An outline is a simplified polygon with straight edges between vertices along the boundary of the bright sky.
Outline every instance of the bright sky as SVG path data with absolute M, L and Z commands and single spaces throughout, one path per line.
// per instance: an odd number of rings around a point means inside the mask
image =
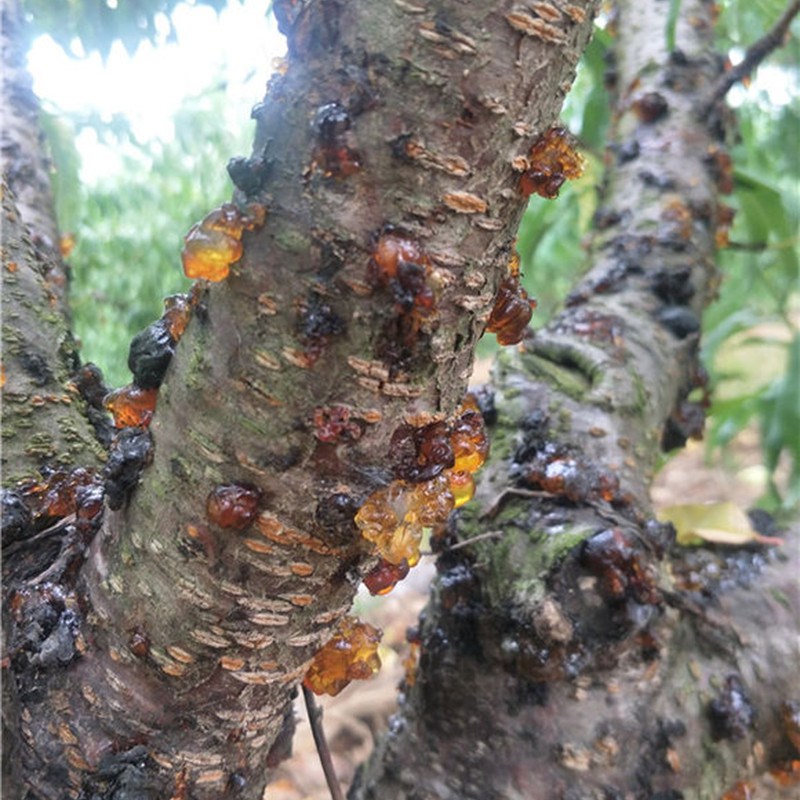
M 181 3 L 171 16 L 178 43 L 142 43 L 132 58 L 119 42 L 115 43 L 105 64 L 96 52 L 82 59 L 69 56 L 47 35 L 35 40 L 29 54 L 29 67 L 34 79 L 34 90 L 43 101 L 65 111 L 98 111 L 109 119 L 113 113 L 125 113 L 137 138 L 170 140 L 173 136 L 172 113 L 184 97 L 193 95 L 224 79 L 227 85 L 232 114 L 228 124 L 244 124 L 240 110 L 261 100 L 267 79 L 273 71 L 272 60 L 285 54 L 285 42 L 268 10 L 269 0 L 229 0 L 229 5 L 218 16 L 210 7 Z M 86 129 L 79 135 L 77 143 L 83 160 L 82 179 L 91 182 L 116 170 L 119 162 L 113 151 L 98 144 L 94 131 Z M 160 29 L 162 40 L 166 38 L 168 23 L 164 17 Z
M 270 0 L 231 0 L 218 17 L 212 9 L 189 0 L 177 6 L 172 16 L 178 43 L 165 43 L 168 26 L 166 18 L 162 18 L 160 44 L 144 42 L 132 58 L 121 44 L 115 43 L 105 65 L 97 52 L 83 58 L 71 58 L 48 36 L 38 37 L 29 54 L 29 67 L 34 79 L 34 88 L 40 98 L 58 110 L 79 112 L 98 111 L 109 120 L 114 113 L 124 113 L 131 122 L 134 134 L 141 139 L 171 139 L 173 135 L 172 114 L 183 98 L 201 92 L 219 81 L 225 81 L 230 101 L 226 125 L 243 125 L 243 110 L 261 100 L 275 58 L 285 55 L 285 42 L 268 10 Z M 96 133 L 87 127 L 78 136 L 77 143 L 83 162 L 81 180 L 90 183 L 119 169 L 120 161 L 117 152 L 98 143 Z M 728 98 L 732 105 L 738 105 L 760 90 L 766 91 L 774 104 L 787 103 L 791 96 L 786 73 L 765 64 L 750 89 L 735 87 Z M 730 55 L 735 63 L 743 55 L 734 50 Z

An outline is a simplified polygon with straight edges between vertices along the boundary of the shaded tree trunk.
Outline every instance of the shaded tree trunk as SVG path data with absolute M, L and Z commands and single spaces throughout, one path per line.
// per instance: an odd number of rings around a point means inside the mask
M 133 424 L 117 432 L 103 472 L 108 502 L 84 563 L 83 550 L 100 522 L 97 503 L 99 473 L 77 474 L 60 458 L 68 513 L 49 497 L 55 485 L 47 475 L 4 496 L 4 510 L 19 511 L 18 532 L 5 560 L 8 681 L 4 717 L 9 731 L 6 792 L 28 797 L 261 797 L 271 765 L 284 751 L 292 729 L 291 698 L 313 659 L 348 609 L 359 580 L 378 560 L 352 523 L 354 514 L 372 494 L 403 473 L 387 454 L 396 430 L 451 419 L 471 371 L 473 352 L 506 271 L 511 241 L 524 204 L 512 164 L 554 120 L 590 31 L 596 3 L 582 0 L 549 22 L 504 2 L 413 4 L 276 2 L 276 12 L 289 39 L 290 60 L 254 113 L 258 124 L 254 155 L 231 165 L 239 202 L 263 206 L 267 222 L 244 236 L 244 255 L 223 283 L 199 285 L 190 322 L 177 347 L 165 320 L 144 334 L 132 363 L 139 390 L 160 382 L 165 359 L 174 350 L 151 426 Z M 232 485 L 259 499 L 258 512 L 241 531 L 227 526 L 206 509 L 209 494 Z M 369 269 L 381 236 L 400 237 L 417 257 L 396 281 Z M 348 434 L 327 442 L 314 420 L 343 413 L 353 421 Z M 30 476 L 52 464 L 56 455 L 17 448 L 21 473 Z M 9 327 L 23 341 L 37 325 L 26 302 Z M 82 383 L 90 408 L 99 387 L 89 378 Z M 6 366 L 10 376 L 25 364 L 14 353 Z M 53 554 L 35 546 L 44 536 L 57 543 Z M 71 419 L 76 407 L 58 405 L 59 419 Z
M 419 665 L 401 688 L 401 708 L 351 791 L 351 798 L 599 800 L 623 798 L 718 798 L 741 781 L 770 797 L 789 796 L 796 788 L 780 788 L 767 769 L 792 756 L 796 724 L 797 683 L 798 552 L 688 550 L 674 546 L 670 526 L 655 521 L 647 492 L 659 455 L 702 433 L 704 381 L 698 359 L 699 317 L 719 284 L 714 262 L 715 236 L 730 219 L 719 196 L 733 187 L 717 108 L 713 120 L 697 114 L 722 68 L 711 46 L 711 3 L 683 2 L 673 52 L 665 51 L 667 3 L 615 3 L 613 80 L 614 133 L 588 273 L 551 324 L 495 365 L 492 455 L 479 484 L 477 501 L 458 513 L 439 548 L 438 575 L 413 640 L 420 649 Z

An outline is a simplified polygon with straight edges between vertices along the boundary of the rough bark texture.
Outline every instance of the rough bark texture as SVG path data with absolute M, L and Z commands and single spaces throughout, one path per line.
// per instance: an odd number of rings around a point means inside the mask
M 720 189 L 725 190 L 725 160 L 718 141 L 692 111 L 721 69 L 711 49 L 711 4 L 697 0 L 682 3 L 674 53 L 664 49 L 667 3 L 616 3 L 613 79 L 616 92 L 615 133 L 589 273 L 548 328 L 499 361 L 494 373 L 495 409 L 490 463 L 484 470 L 475 502 L 462 511 L 439 550 L 438 576 L 415 638 L 422 646 L 419 667 L 402 688 L 400 711 L 350 792 L 357 800 L 500 798 L 551 800 L 658 798 L 710 800 L 793 752 L 780 721 L 780 702 L 793 699 L 797 669 L 797 546 L 790 553 L 682 551 L 671 545 L 671 530 L 653 520 L 647 489 L 659 454 L 702 432 L 702 407 L 689 392 L 703 389 L 697 358 L 700 313 L 715 291 L 714 247 Z M 767 779 L 768 797 L 781 794 Z M 450 548 L 474 537 L 469 547 Z
M 0 149 L 3 179 L 2 348 L 3 427 L 2 432 L 2 479 L 5 486 L 39 477 L 38 470 L 43 464 L 96 467 L 102 452 L 85 417 L 85 406 L 70 380 L 78 364 L 65 304 L 67 284 L 66 269 L 58 251 L 58 233 L 54 215 L 48 164 L 43 152 L 39 123 L 39 104 L 31 88 L 31 79 L 25 68 L 25 45 L 19 8 L 14 0 L 2 2 L 3 122 Z
M 233 167 L 241 201 L 262 202 L 269 212 L 264 227 L 245 236 L 245 253 L 227 280 L 204 291 L 160 389 L 152 427 L 153 458 L 129 504 L 107 514 L 84 567 L 60 570 L 61 585 L 29 585 L 12 596 L 12 666 L 22 722 L 18 751 L 29 796 L 40 797 L 261 797 L 272 759 L 279 758 L 291 734 L 293 693 L 313 657 L 348 608 L 361 575 L 376 562 L 351 521 L 366 497 L 393 478 L 387 459 L 390 438 L 403 418 L 452 413 L 464 391 L 476 343 L 506 269 L 511 240 L 524 204 L 511 164 L 555 118 L 590 30 L 595 3 L 578 2 L 556 20 L 525 35 L 510 23 L 511 2 L 477 3 L 275 3 L 291 50 L 286 74 L 272 79 L 266 99 L 255 111 L 258 129 L 254 155 Z M 390 225 L 425 249 L 433 266 L 426 280 L 436 308 L 421 321 L 405 321 L 391 292 L 368 282 L 368 263 L 378 235 Z M 257 486 L 263 495 L 258 521 L 243 531 L 222 530 L 206 519 L 206 498 L 215 487 L 235 483 Z M 315 435 L 314 410 L 344 405 L 364 426 L 358 440 L 327 445 Z M 146 434 L 132 429 L 111 451 L 117 465 L 134 440 L 141 458 Z M 341 156 L 361 167 L 338 169 Z M 34 606 L 43 617 L 29 630 Z
M 36 243 L 36 237 L 24 223 L 17 210 L 11 189 L 5 183 L 2 188 L 3 216 L 2 298 L 3 393 L 2 466 L 3 483 L 7 486 L 39 478 L 38 469 L 43 465 L 96 467 L 104 455 L 85 416 L 85 403 L 70 381 L 78 365 L 74 342 L 63 314 L 60 297 L 52 278 L 56 266 L 53 255 Z

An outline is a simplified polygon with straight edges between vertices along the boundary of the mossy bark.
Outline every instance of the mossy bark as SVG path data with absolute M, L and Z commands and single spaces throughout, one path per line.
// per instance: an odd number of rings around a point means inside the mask
M 497 418 L 490 431 L 496 446 L 480 479 L 476 501 L 453 520 L 449 536 L 439 543 L 438 575 L 415 637 L 421 647 L 419 666 L 402 688 L 400 708 L 386 735 L 357 778 L 349 796 L 358 800 L 501 798 L 596 800 L 600 798 L 718 798 L 739 779 L 752 779 L 792 751 L 778 717 L 781 702 L 792 699 L 791 681 L 796 669 L 797 586 L 787 591 L 798 553 L 687 551 L 671 546 L 671 531 L 654 520 L 647 490 L 661 453 L 702 432 L 702 374 L 698 365 L 699 317 L 719 283 L 714 260 L 720 189 L 725 187 L 723 144 L 694 110 L 721 70 L 711 46 L 711 3 L 683 2 L 672 54 L 664 47 L 669 3 L 635 1 L 615 3 L 613 79 L 615 84 L 614 135 L 589 271 L 550 326 L 498 361 L 492 378 Z M 740 726 L 721 732 L 713 715 L 741 687 Z M 695 570 L 712 576 L 695 585 L 686 579 Z M 777 607 L 771 588 L 776 586 L 788 605 Z

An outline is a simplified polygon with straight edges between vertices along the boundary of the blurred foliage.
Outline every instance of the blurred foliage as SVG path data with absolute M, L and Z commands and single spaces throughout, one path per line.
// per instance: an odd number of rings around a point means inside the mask
M 761 69 L 770 77 L 759 82 L 757 72 L 750 90 L 737 89 L 737 140 L 731 149 L 734 165 L 734 194 L 725 200 L 737 210 L 728 248 L 720 251 L 718 261 L 723 277 L 719 298 L 705 314 L 703 356 L 711 371 L 716 397 L 707 431 L 709 447 L 726 446 L 738 432 L 756 420 L 760 426 L 765 464 L 769 477 L 769 492 L 762 501 L 768 508 L 796 508 L 800 502 L 800 299 L 800 150 L 797 146 L 797 133 L 800 128 L 800 22 L 795 18 L 792 35 L 780 50 L 775 51 Z M 751 3 L 728 1 L 722 4 L 717 30 L 721 48 L 743 50 L 769 29 L 785 8 L 784 0 L 761 0 Z M 789 481 L 782 497 L 775 484 L 775 471 L 782 464 Z
M 55 191 L 61 229 L 76 233 L 76 246 L 69 258 L 73 276 L 71 299 L 76 334 L 82 343 L 82 357 L 100 365 L 111 385 L 125 384 L 131 379 L 126 366 L 128 344 L 133 335 L 162 314 L 162 297 L 188 288 L 190 282 L 183 277 L 180 261 L 183 234 L 212 208 L 231 197 L 232 187 L 224 166 L 232 154 L 248 152 L 254 131 L 246 124 L 234 135 L 219 123 L 228 107 L 224 87 L 217 87 L 187 101 L 174 115 L 175 138 L 168 142 L 138 142 L 122 116 L 105 123 L 95 117 L 52 120 L 47 129 L 63 132 L 71 122 L 74 134 L 87 126 L 96 132 L 101 143 L 112 147 L 123 163 L 119 175 L 82 188 L 77 181 L 76 154 L 62 145 L 53 154 L 57 164 Z M 241 119 L 247 119 L 247 110 L 242 108 Z M 61 140 L 50 137 L 51 146 Z
M 120 41 L 129 53 L 133 54 L 142 41 L 156 42 L 160 30 L 166 30 L 166 41 L 172 40 L 174 36 L 169 15 L 181 0 L 21 0 L 22 9 L 29 26 L 31 38 L 46 32 L 68 52 L 76 53 L 98 51 L 103 58 L 107 57 L 113 42 Z M 199 0 L 200 4 L 209 6 L 219 11 L 226 5 L 228 0 Z
M 77 231 L 77 246 L 70 260 L 74 269 L 73 301 L 77 331 L 84 344 L 83 357 L 99 362 L 113 384 L 127 383 L 126 350 L 131 336 L 161 313 L 161 297 L 185 287 L 179 261 L 182 234 L 209 209 L 231 195 L 224 165 L 231 155 L 249 152 L 250 131 L 242 129 L 237 139 L 220 128 L 224 93 L 217 88 L 190 100 L 176 112 L 174 142 L 136 142 L 124 118 L 86 117 L 67 121 L 50 118 L 47 127 L 56 173 L 57 202 L 62 229 Z M 782 86 L 783 100 L 773 103 L 766 90 L 738 91 L 738 138 L 731 148 L 735 165 L 735 193 L 725 200 L 737 209 L 729 247 L 718 254 L 723 278 L 718 301 L 709 308 L 704 319 L 704 359 L 710 371 L 715 394 L 707 436 L 710 447 L 724 446 L 755 420 L 761 425 L 766 468 L 772 477 L 781 461 L 789 462 L 791 487 L 783 498 L 774 487 L 764 502 L 771 507 L 800 500 L 800 338 L 797 331 L 800 198 L 800 151 L 791 145 L 800 129 L 799 41 L 796 35 L 768 61 Z M 599 28 L 579 67 L 576 82 L 565 104 L 563 119 L 578 138 L 588 159 L 585 177 L 565 187 L 556 202 L 533 197 L 519 231 L 518 245 L 525 287 L 539 302 L 533 325 L 542 326 L 551 318 L 587 264 L 582 242 L 589 232 L 602 177 L 604 144 L 610 121 L 603 77 L 609 34 Z M 98 0 L 64 3 L 24 0 L 35 22 L 67 46 L 78 33 L 84 50 L 95 48 L 106 54 L 114 35 L 122 38 L 128 48 L 153 35 L 155 15 L 169 12 L 177 0 L 119 1 L 115 10 Z M 768 29 L 783 10 L 785 0 L 725 0 L 719 4 L 717 35 L 720 50 L 741 52 Z M 124 171 L 116 178 L 91 187 L 78 187 L 74 133 L 88 127 L 123 154 Z M 478 355 L 486 356 L 496 348 L 493 335 L 482 340 Z M 681 2 L 672 0 L 670 7 L 677 15 Z M 87 28 L 86 12 L 97 15 Z M 217 9 L 225 0 L 208 2 Z M 753 378 L 756 361 L 761 371 Z
M 786 0 L 721 0 L 717 2 L 718 14 L 715 29 L 719 50 L 726 51 L 733 48 L 745 49 L 767 32 L 784 11 L 787 5 Z M 797 40 L 798 22 L 796 18 L 791 28 L 794 34 L 794 41 L 788 41 L 779 49 L 770 55 L 770 63 L 796 67 L 798 52 L 800 45 Z
M 735 166 L 733 196 L 724 199 L 738 211 L 730 234 L 731 246 L 718 253 L 723 278 L 719 297 L 704 315 L 703 359 L 710 371 L 714 395 L 707 432 L 709 448 L 723 447 L 752 422 L 759 423 L 770 490 L 763 503 L 771 508 L 796 506 L 800 499 L 800 346 L 798 337 L 800 253 L 800 150 L 796 145 L 800 121 L 800 41 L 796 35 L 768 60 L 776 86 L 746 91 L 739 87 L 736 140 L 730 147 Z M 595 192 L 602 178 L 602 152 L 609 123 L 607 97 L 603 87 L 604 53 L 610 41 L 607 32 L 599 30 L 580 64 L 577 78 L 561 116 L 579 138 L 588 157 L 588 169 L 583 179 L 565 187 L 556 202 L 533 197 L 521 224 L 518 243 L 526 289 L 540 302 L 533 323 L 539 328 L 550 319 L 586 265 L 581 243 L 590 230 Z M 783 0 L 729 0 L 720 5 L 717 39 L 721 51 L 743 50 L 771 27 L 785 6 Z M 788 491 L 781 497 L 774 481 L 775 471 L 784 459 L 788 468 Z M 483 356 L 492 349 L 490 342 L 481 342 Z M 784 102 L 774 103 L 768 90 L 773 91 Z M 677 13 L 681 3 L 673 0 L 670 8 Z

